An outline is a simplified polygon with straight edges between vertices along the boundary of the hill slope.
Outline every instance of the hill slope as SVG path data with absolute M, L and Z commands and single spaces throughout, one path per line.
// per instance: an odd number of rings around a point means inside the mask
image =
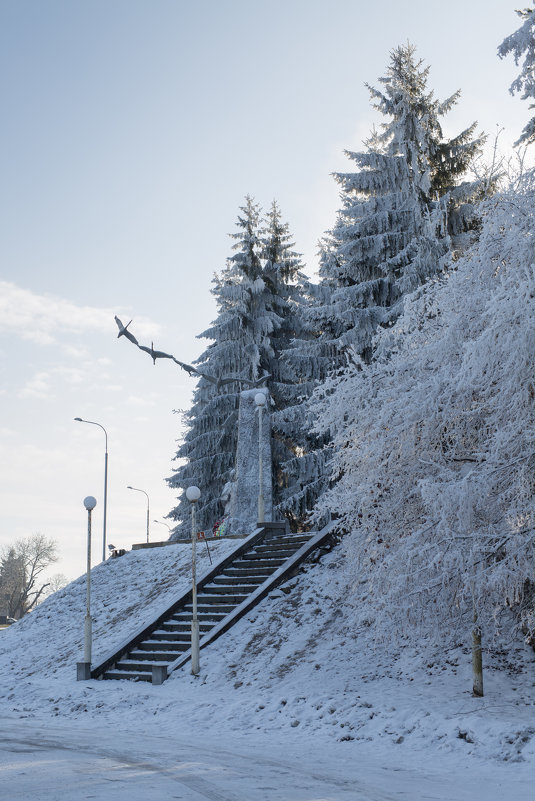
M 144 731 L 175 732 L 179 720 L 182 730 L 241 736 L 292 743 L 303 737 L 354 751 L 366 742 L 404 762 L 448 752 L 458 759 L 524 763 L 526 771 L 535 754 L 535 727 L 533 720 L 535 655 L 521 643 L 506 653 L 485 654 L 486 697 L 480 700 L 470 696 L 470 654 L 458 645 L 443 653 L 430 643 L 412 644 L 394 651 L 374 642 L 373 627 L 359 621 L 358 604 L 343 570 L 350 537 L 272 595 L 217 642 L 201 653 L 201 675 L 195 679 L 186 668 L 178 671 L 161 687 L 131 682 L 77 682 L 75 664 L 82 656 L 85 583 L 84 576 L 47 600 L 29 616 L 0 634 L 0 693 L 3 717 L 84 718 L 84 726 L 107 722 L 123 728 L 143 723 Z M 94 568 L 93 575 L 94 661 L 189 586 L 190 552 L 186 545 L 132 552 Z M 214 544 L 213 552 L 220 560 L 236 543 L 223 541 Z M 200 551 L 199 575 L 209 567 L 205 551 Z

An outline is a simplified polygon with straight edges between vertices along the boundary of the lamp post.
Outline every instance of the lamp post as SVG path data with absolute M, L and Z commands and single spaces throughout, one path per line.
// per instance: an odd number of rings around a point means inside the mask
M 166 526 L 168 529 L 170 533 L 171 531 L 171 526 L 170 526 L 166 523 L 164 521 L 160 521 L 156 519 L 154 519 L 153 522 L 158 524 Z
M 147 492 L 141 489 L 135 488 L 129 485 L 127 488 L 134 491 L 142 492 L 146 496 L 147 500 L 147 504 L 146 527 L 146 538 L 148 544 L 149 542 L 149 527 L 150 505 L 149 497 Z
M 186 496 L 191 505 L 191 529 L 192 551 L 192 613 L 191 636 L 191 671 L 193 675 L 197 675 L 200 669 L 199 644 L 199 626 L 197 614 L 197 593 L 196 570 L 196 536 L 195 505 L 199 499 L 201 494 L 199 488 L 195 486 L 189 486 L 186 491 Z
M 84 621 L 84 661 L 77 664 L 77 680 L 86 680 L 91 678 L 92 638 L 92 622 L 90 606 L 91 590 L 91 514 L 96 505 L 96 499 L 92 496 L 87 496 L 84 500 L 84 506 L 88 513 L 87 555 L 86 592 L 86 613 Z
M 83 419 L 77 416 L 74 420 L 80 422 L 96 425 L 104 431 L 105 437 L 105 457 L 104 480 L 104 497 L 103 520 L 103 536 L 102 561 L 105 561 L 106 557 L 106 544 L 107 510 L 107 487 L 108 465 L 108 437 L 106 429 L 99 423 Z
M 264 523 L 264 507 L 263 484 L 263 470 L 262 447 L 262 411 L 266 404 L 266 397 L 264 393 L 259 392 L 255 396 L 254 400 L 258 410 L 259 418 L 259 483 L 258 506 L 258 523 Z

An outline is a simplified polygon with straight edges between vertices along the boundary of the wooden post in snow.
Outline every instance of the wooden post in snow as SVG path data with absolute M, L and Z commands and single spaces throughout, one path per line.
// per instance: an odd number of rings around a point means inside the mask
M 472 632 L 472 664 L 473 686 L 473 697 L 484 697 L 483 682 L 483 675 L 481 637 L 481 629 L 478 624 L 478 620 L 477 609 L 475 599 L 475 595 L 473 595 L 473 620 L 474 626 Z

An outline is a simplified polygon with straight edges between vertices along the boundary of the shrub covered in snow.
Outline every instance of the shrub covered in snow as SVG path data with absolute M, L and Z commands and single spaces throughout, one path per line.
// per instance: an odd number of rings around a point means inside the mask
M 340 513 L 339 528 L 353 532 L 350 570 L 369 583 L 374 610 L 381 615 L 381 632 L 387 636 L 416 622 L 427 631 L 448 629 L 476 608 L 480 622 L 487 631 L 497 630 L 503 605 L 520 603 L 530 582 L 535 582 L 535 379 L 533 356 L 535 349 L 535 255 L 533 233 L 535 178 L 532 173 L 483 206 L 484 224 L 478 244 L 458 262 L 455 272 L 426 285 L 405 300 L 403 315 L 392 328 L 382 331 L 377 340 L 377 360 L 367 366 L 356 353 L 345 375 L 325 386 L 320 426 L 334 432 L 336 485 L 319 501 L 318 513 L 331 509 Z

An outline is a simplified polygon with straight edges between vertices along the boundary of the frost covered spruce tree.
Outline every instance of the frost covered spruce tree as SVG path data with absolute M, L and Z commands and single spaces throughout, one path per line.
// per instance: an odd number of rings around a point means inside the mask
M 457 270 L 418 289 L 405 303 L 404 312 L 391 329 L 379 331 L 374 359 L 369 365 L 357 358 L 347 371 L 346 380 L 334 385 L 323 401 L 319 424 L 334 433 L 336 482 L 318 503 L 340 511 L 339 529 L 349 532 L 345 542 L 350 573 L 355 577 L 363 617 L 375 622 L 378 636 L 418 635 L 455 642 L 465 641 L 473 627 L 476 647 L 482 631 L 485 638 L 511 636 L 511 609 L 518 613 L 518 621 L 534 637 L 535 535 L 535 382 L 533 367 L 535 344 L 535 176 L 531 172 L 512 188 L 483 203 L 483 227 L 478 243 L 457 262 Z
M 372 339 L 378 327 L 391 325 L 400 311 L 402 296 L 442 271 L 450 258 L 451 234 L 457 234 L 473 224 L 474 211 L 471 203 L 482 189 L 479 184 L 462 180 L 483 141 L 474 137 L 475 123 L 451 140 L 444 139 L 439 119 L 457 102 L 459 92 L 440 103 L 427 88 L 429 68 L 416 58 L 414 47 L 409 44 L 393 50 L 386 76 L 380 79 L 383 89 L 369 88 L 373 104 L 385 119 L 379 131 L 374 131 L 362 152 L 346 152 L 358 171 L 334 174 L 341 188 L 342 205 L 333 229 L 325 235 L 320 248 L 320 283 L 315 290 L 315 301 L 308 313 L 309 326 L 317 333 L 313 342 L 297 343 L 284 357 L 299 370 L 308 362 L 308 377 L 319 383 L 344 368 L 349 347 L 368 362 L 372 356 Z M 330 473 L 326 466 L 330 457 L 329 432 L 324 429 L 319 436 L 316 450 L 302 455 L 285 466 L 300 490 L 286 501 L 297 516 L 302 516 L 325 487 Z M 313 401 L 306 411 L 313 415 Z
M 283 406 L 291 395 L 289 387 L 290 377 L 279 369 L 278 354 L 281 348 L 301 330 L 300 316 L 299 257 L 293 252 L 288 226 L 282 223 L 279 209 L 275 203 L 262 225 L 260 207 L 248 196 L 237 221 L 237 231 L 232 234 L 235 251 L 220 274 L 214 278 L 212 291 L 217 303 L 217 317 L 211 326 L 199 336 L 212 341 L 195 363 L 201 373 L 216 378 L 232 376 L 236 381 L 217 385 L 201 376 L 196 389 L 192 406 L 186 416 L 188 430 L 175 458 L 183 462 L 168 481 L 170 486 L 183 490 L 193 483 L 202 490 L 198 519 L 200 528 L 210 528 L 225 512 L 224 486 L 232 480 L 237 446 L 237 420 L 240 390 L 265 376 L 276 408 Z M 188 533 L 189 505 L 182 493 L 178 506 L 170 513 L 179 523 L 172 536 L 177 537 Z M 292 446 L 285 430 L 275 434 L 274 457 L 279 458 Z
M 252 380 L 258 379 L 268 364 L 269 337 L 277 317 L 266 307 L 271 300 L 265 297 L 265 285 L 261 277 L 262 270 L 259 233 L 260 207 L 248 196 L 237 221 L 237 231 L 232 234 L 235 252 L 229 259 L 221 274 L 214 277 L 212 292 L 216 300 L 217 316 L 212 325 L 198 336 L 212 341 L 195 363 L 199 370 L 212 377 L 230 376 Z M 235 458 L 237 438 L 236 424 L 239 402 L 240 382 L 230 383 L 219 386 L 201 376 L 196 389 L 192 406 L 186 415 L 188 430 L 175 458 L 185 461 L 168 481 L 169 486 L 183 490 L 192 484 L 200 486 L 202 493 L 198 508 L 198 523 L 201 529 L 209 528 L 223 515 L 224 507 L 221 497 L 224 485 L 229 481 Z M 182 491 L 178 506 L 170 513 L 180 524 L 174 531 L 174 537 L 187 532 L 188 504 Z
M 527 8 L 516 12 L 524 21 L 519 29 L 504 40 L 498 49 L 501 59 L 512 52 L 517 66 L 523 57 L 522 69 L 520 74 L 513 83 L 510 88 L 512 95 L 520 91 L 522 99 L 535 100 L 535 16 L 534 9 Z M 535 141 L 535 117 L 532 117 L 525 127 L 519 139 L 516 144 L 528 144 Z M 534 108 L 535 104 L 531 103 L 530 108 Z
M 263 279 L 270 286 L 273 308 L 279 319 L 271 334 L 271 344 L 275 358 L 271 365 L 272 396 L 279 406 L 288 405 L 288 399 L 293 397 L 293 387 L 298 379 L 288 370 L 288 366 L 278 360 L 279 353 L 288 348 L 293 341 L 305 338 L 308 334 L 304 318 L 304 310 L 307 299 L 306 295 L 308 280 L 304 274 L 300 255 L 293 250 L 295 244 L 292 240 L 288 224 L 283 222 L 278 204 L 274 200 L 269 211 L 266 215 L 263 227 L 260 232 L 261 254 L 263 261 Z
M 282 466 L 304 449 L 308 441 L 308 430 L 299 411 L 301 402 L 309 396 L 311 390 L 307 383 L 307 371 L 295 371 L 295 365 L 282 358 L 282 354 L 297 343 L 309 341 L 312 336 L 306 321 L 306 311 L 310 298 L 310 283 L 302 271 L 301 256 L 293 250 L 294 246 L 287 222 L 283 224 L 278 206 L 275 201 L 266 216 L 265 225 L 262 231 L 262 253 L 264 260 L 264 280 L 270 285 L 273 301 L 273 309 L 279 318 L 271 336 L 272 357 L 269 368 L 270 376 L 267 384 L 272 398 L 272 445 L 274 488 L 274 505 L 280 509 L 285 498 L 292 495 L 296 488 L 289 484 L 289 477 Z M 290 408 L 297 411 L 297 415 L 286 415 L 285 410 Z
M 320 266 L 321 286 L 320 301 L 314 311 L 318 328 L 325 332 L 322 339 L 329 338 L 341 360 L 346 346 L 350 345 L 368 361 L 371 356 L 371 340 L 378 327 L 390 324 L 399 312 L 401 296 L 443 270 L 450 254 L 449 231 L 463 227 L 458 218 L 461 213 L 466 220 L 468 209 L 459 207 L 465 202 L 476 197 L 481 188 L 477 182 L 461 182 L 482 144 L 482 138 L 474 139 L 475 123 L 451 140 L 444 140 L 440 120 L 458 100 L 459 92 L 440 103 L 427 88 L 429 68 L 416 58 L 414 47 L 409 44 L 393 50 L 386 76 L 380 79 L 383 89 L 368 86 L 374 106 L 386 119 L 367 141 L 365 152 L 346 152 L 359 169 L 355 172 L 334 174 L 341 188 L 342 206 L 335 225 L 323 243 Z

